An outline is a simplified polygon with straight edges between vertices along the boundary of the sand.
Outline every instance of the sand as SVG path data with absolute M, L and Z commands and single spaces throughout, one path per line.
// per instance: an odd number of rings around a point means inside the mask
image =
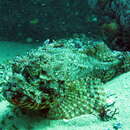
M 71 119 L 72 120 L 50 120 L 44 119 L 40 117 L 37 117 L 34 115 L 27 116 L 27 115 L 19 113 L 20 112 L 12 112 L 12 109 L 7 101 L 3 100 L 4 101 L 0 101 L 0 130 L 50 130 L 116 130 L 113 128 L 114 124 L 120 123 L 122 127 L 118 129 L 121 130 L 130 130 L 130 72 L 126 73 L 121 75 L 106 83 L 104 86 L 109 93 L 113 93 L 117 97 L 116 100 L 116 105 L 119 109 L 119 113 L 116 118 L 116 119 L 108 121 L 102 121 L 100 120 L 96 117 L 92 115 L 85 115 Z M 1 53 L 0 57 L 0 61 L 1 63 L 8 59 L 9 59 L 17 55 L 21 55 L 25 53 L 28 49 L 34 48 L 38 45 L 24 44 L 19 44 L 11 42 L 12 43 L 6 42 L 0 42 L 0 53 Z
M 4 41 L 0 41 L 0 63 L 4 62 L 5 61 L 14 57 L 15 56 L 23 55 L 24 54 L 31 49 L 35 48 L 39 45 L 35 44 L 30 44 L 24 43 L 26 44 L 22 43 L 12 42 Z

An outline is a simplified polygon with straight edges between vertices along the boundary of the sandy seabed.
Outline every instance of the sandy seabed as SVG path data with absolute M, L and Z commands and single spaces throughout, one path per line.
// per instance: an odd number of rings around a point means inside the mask
M 130 130 L 130 71 L 126 73 L 121 75 L 106 83 L 104 86 L 108 92 L 108 93 L 112 93 L 116 95 L 116 105 L 119 109 L 119 113 L 116 118 L 115 120 L 105 121 L 107 122 L 103 121 L 100 120 L 96 117 L 92 115 L 85 115 L 71 119 L 72 120 L 49 120 L 43 119 L 40 117 L 21 115 L 23 114 L 18 114 L 13 115 L 12 109 L 7 101 L 3 100 L 4 101 L 0 101 L 0 130 Z M 0 42 L 0 63 L 4 62 L 6 60 L 10 59 L 15 56 L 23 54 L 30 49 L 34 48 L 38 45 L 25 44 L 21 44 L 5 42 Z M 117 129 L 113 129 L 114 124 L 118 124 L 119 123 L 121 124 L 121 128 Z

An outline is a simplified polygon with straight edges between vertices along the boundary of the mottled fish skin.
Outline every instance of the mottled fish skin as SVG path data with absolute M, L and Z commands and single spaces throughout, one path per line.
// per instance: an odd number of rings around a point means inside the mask
M 36 111 L 47 110 L 46 116 L 51 119 L 70 119 L 74 117 L 89 113 L 105 118 L 110 117 L 107 113 L 107 110 L 112 110 L 106 108 L 106 104 L 107 95 L 104 91 L 104 87 L 103 84 L 119 74 L 129 70 L 129 55 L 125 55 L 121 52 L 115 52 L 109 49 L 103 42 L 90 40 L 83 36 L 84 37 L 78 37 L 71 39 L 64 39 L 51 43 L 47 45 L 46 44 L 36 49 L 29 52 L 24 56 L 17 57 L 8 63 L 4 65 L 3 69 L 2 81 L 1 85 L 3 89 L 2 92 L 5 98 L 11 103 L 20 108 L 32 111 Z M 74 45 L 79 44 L 81 45 Z M 81 48 L 78 47 L 81 46 Z

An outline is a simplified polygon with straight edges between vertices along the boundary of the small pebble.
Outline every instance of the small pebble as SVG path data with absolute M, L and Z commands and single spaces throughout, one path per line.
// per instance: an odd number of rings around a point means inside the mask
M 121 128 L 122 128 L 122 124 L 120 123 L 114 123 L 113 126 L 114 129 L 117 130 Z

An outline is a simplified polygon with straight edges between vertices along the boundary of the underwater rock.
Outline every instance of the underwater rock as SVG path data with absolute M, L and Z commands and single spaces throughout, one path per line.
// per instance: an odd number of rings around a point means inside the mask
M 57 39 L 70 36 L 75 33 L 83 33 L 97 38 L 103 39 L 101 34 L 101 30 L 100 25 L 109 24 L 114 20 L 116 21 L 115 24 L 119 26 L 119 30 L 117 29 L 113 32 L 119 31 L 118 38 L 118 42 L 117 47 L 119 44 L 120 49 L 125 48 L 125 50 L 129 50 L 126 48 L 130 48 L 129 44 L 130 38 L 129 40 L 130 30 L 130 4 L 129 0 L 87 0 L 83 1 L 79 0 L 74 1 L 70 0 L 58 0 L 56 3 L 55 0 L 28 0 L 19 2 L 15 1 L 16 2 L 11 2 L 7 0 L 3 0 L 5 1 L 0 1 L 0 40 L 10 41 L 14 41 L 30 43 L 38 43 L 48 38 L 51 39 Z M 115 41 L 115 33 L 110 32 L 114 37 L 109 36 L 108 40 L 111 45 L 111 39 Z M 115 49 L 115 45 L 111 46 Z
M 97 25 L 100 26 L 101 26 L 101 31 L 103 31 L 103 35 L 104 33 L 105 30 L 105 36 L 104 34 L 103 36 L 105 41 L 107 41 L 107 43 L 112 49 L 121 50 L 126 50 L 126 51 L 130 50 L 130 30 L 130 1 L 128 0 L 87 0 L 90 7 L 93 13 L 92 14 L 96 16 L 98 20 L 97 20 L 99 24 Z
M 93 39 L 89 39 L 83 35 L 79 37 L 75 36 L 74 38 L 58 40 L 48 44 L 45 44 L 37 49 L 29 51 L 26 56 L 20 56 L 16 57 L 7 64 L 3 65 L 3 77 L 1 85 L 3 94 L 6 99 L 12 104 L 20 108 L 31 111 L 40 111 L 45 114 L 47 118 L 56 119 L 68 119 L 85 114 L 90 113 L 100 117 L 103 120 L 107 120 L 113 117 L 117 113 L 117 109 L 113 109 L 114 101 L 110 104 L 107 103 L 108 97 L 104 90 L 103 83 L 104 83 L 110 80 L 114 77 L 128 70 L 129 67 L 123 64 L 127 62 L 127 56 L 122 52 L 118 52 L 110 50 L 104 42 L 100 41 L 94 41 Z M 126 60 L 124 63 L 124 58 Z

